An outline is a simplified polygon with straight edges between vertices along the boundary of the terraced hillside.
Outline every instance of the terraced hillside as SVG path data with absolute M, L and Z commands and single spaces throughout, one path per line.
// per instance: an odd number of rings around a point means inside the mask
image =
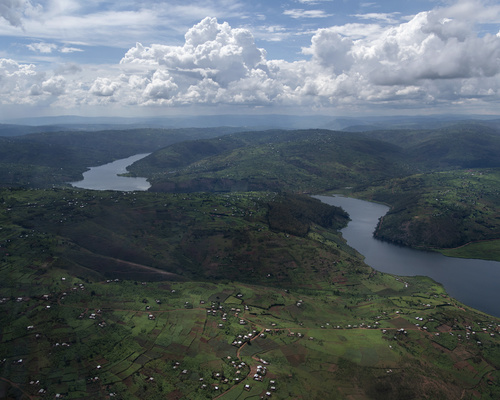
M 353 250 L 348 248 L 335 229 L 345 223 L 345 213 L 302 197 L 264 193 L 232 194 L 176 194 L 99 192 L 79 190 L 5 190 L 0 193 L 1 247 L 0 321 L 2 328 L 0 348 L 0 377 L 2 394 L 7 398 L 34 399 L 64 398 L 183 399 L 250 399 L 263 396 L 281 399 L 318 398 L 347 399 L 496 398 L 500 393 L 500 320 L 469 309 L 448 297 L 440 286 L 423 277 L 405 278 L 378 273 L 367 267 Z M 300 213 L 303 205 L 310 205 L 313 212 Z

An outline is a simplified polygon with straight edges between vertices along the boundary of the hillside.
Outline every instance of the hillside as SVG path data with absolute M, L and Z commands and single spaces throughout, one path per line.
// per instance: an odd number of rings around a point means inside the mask
M 308 398 L 351 399 L 496 398 L 500 395 L 499 320 L 471 310 L 448 297 L 440 286 L 422 277 L 403 278 L 377 273 L 362 263 L 361 257 L 346 245 L 336 230 L 345 223 L 345 213 L 306 197 L 265 193 L 229 194 L 187 194 L 97 192 L 80 190 L 16 190 L 0 191 L 1 251 L 0 322 L 3 326 L 0 347 L 2 392 L 11 398 L 96 398 L 151 399 L 160 398 L 219 399 L 249 398 L 272 395 L 275 399 Z
M 176 142 L 201 138 L 212 137 L 234 132 L 232 128 L 211 128 L 209 129 L 144 129 L 112 130 L 93 132 L 85 131 L 47 132 L 11 137 L 0 137 L 0 186 L 45 188 L 83 179 L 82 174 L 91 166 L 99 165 L 140 153 L 154 151 Z
M 127 169 L 135 176 L 145 176 L 152 184 L 152 191 L 182 192 L 211 191 L 282 190 L 298 192 L 317 192 L 379 181 L 402 174 L 405 168 L 401 151 L 394 145 L 354 134 L 321 130 L 308 130 L 304 131 L 274 131 L 241 133 L 204 141 L 187 142 L 167 147 L 135 163 Z
M 376 235 L 381 239 L 413 247 L 429 248 L 451 248 L 482 240 L 500 239 L 500 222 L 496 210 L 500 207 L 496 174 L 500 164 L 500 134 L 494 129 L 479 123 L 471 123 L 434 130 L 379 131 L 360 133 L 350 133 L 320 130 L 251 132 L 234 134 L 219 138 L 178 143 L 157 151 L 129 167 L 132 175 L 146 176 L 152 184 L 151 191 L 170 192 L 224 192 L 254 190 L 268 190 L 312 193 L 339 192 L 386 203 L 393 206 Z M 484 257 L 499 259 L 497 252 L 489 252 Z
M 237 194 L 229 196 L 212 196 L 205 194 L 194 194 L 187 197 L 175 195 L 166 196 L 144 193 L 111 192 L 97 193 L 91 191 L 55 190 L 28 192 L 4 192 L 3 203 L 9 210 L 5 218 L 27 231 L 42 232 L 57 236 L 65 245 L 51 250 L 58 263 L 70 266 L 77 271 L 93 271 L 91 275 L 106 278 L 113 277 L 137 279 L 163 279 L 167 276 L 174 276 L 178 279 L 227 279 L 252 282 L 275 282 L 280 285 L 301 285 L 302 281 L 288 271 L 286 265 L 302 259 L 314 258 L 315 247 L 298 245 L 315 228 L 336 229 L 346 225 L 348 216 L 342 210 L 305 196 L 279 196 L 272 194 Z M 264 276 L 271 271 L 277 276 L 270 280 Z M 287 240 L 283 233 L 293 234 L 298 237 Z M 307 273 L 306 269 L 298 274 Z
M 422 170 L 429 171 L 444 170 L 456 168 L 471 168 L 500 167 L 500 162 L 496 155 L 500 149 L 500 132 L 497 126 L 493 127 L 484 122 L 465 122 L 460 124 L 456 124 L 443 128 L 431 130 L 404 130 L 374 131 L 366 133 L 367 137 L 379 139 L 399 146 L 405 150 L 408 160 Z
M 376 231 L 375 236 L 381 239 L 412 247 L 435 248 L 452 248 L 475 242 L 500 239 L 500 200 L 498 195 L 500 191 L 500 169 L 489 169 L 457 170 L 414 175 L 389 181 L 380 186 L 367 188 L 352 194 L 363 198 L 390 204 L 392 209 L 384 217 Z M 475 253 L 474 258 L 480 258 L 500 260 L 500 255 L 497 249 L 497 240 L 490 244 L 490 249 L 480 254 Z

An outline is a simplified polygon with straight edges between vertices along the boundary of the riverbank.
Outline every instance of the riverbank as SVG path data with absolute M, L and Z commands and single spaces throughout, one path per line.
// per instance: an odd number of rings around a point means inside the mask
M 495 261 L 448 257 L 436 252 L 422 251 L 396 245 L 375 239 L 372 234 L 377 225 L 379 218 L 386 214 L 389 208 L 380 204 L 343 196 L 313 196 L 327 203 L 341 207 L 349 213 L 351 220 L 346 228 L 340 230 L 348 244 L 365 256 L 365 262 L 372 267 L 380 271 L 402 276 L 410 276 L 421 275 L 428 276 L 443 285 L 448 293 L 463 303 L 492 315 L 500 316 L 500 293 L 496 284 L 500 281 L 500 263 Z

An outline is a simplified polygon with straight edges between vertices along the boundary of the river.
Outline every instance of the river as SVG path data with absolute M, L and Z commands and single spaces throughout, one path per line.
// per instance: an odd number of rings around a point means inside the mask
M 342 196 L 313 196 L 326 203 L 341 207 L 349 213 L 351 220 L 346 228 L 341 231 L 349 246 L 353 247 L 364 256 L 367 264 L 380 271 L 403 276 L 409 276 L 422 275 L 427 276 L 442 284 L 449 294 L 463 303 L 479 310 L 495 316 L 500 317 L 500 262 L 472 259 L 453 258 L 444 256 L 439 253 L 421 251 L 395 245 L 375 239 L 373 233 L 380 217 L 386 214 L 389 209 L 387 206 Z
M 367 264 L 380 271 L 402 276 L 409 276 L 420 275 L 427 276 L 442 284 L 450 295 L 467 305 L 500 318 L 500 291 L 498 286 L 500 282 L 500 262 L 471 259 L 465 259 L 446 257 L 441 254 L 415 250 L 376 240 L 372 235 L 380 217 L 386 214 L 389 208 L 387 206 L 342 196 L 313 196 L 328 204 L 339 206 L 349 213 L 351 220 L 346 228 L 341 231 L 348 244 L 363 255 Z M 92 167 L 85 173 L 82 181 L 70 183 L 76 187 L 97 190 L 138 191 L 147 190 L 150 186 L 145 178 L 121 177 L 117 175 L 126 172 L 126 167 L 149 154 L 139 154 L 134 156 L 96 167 Z
M 126 167 L 143 158 L 151 153 L 139 154 L 123 159 L 118 160 L 101 166 L 92 167 L 83 174 L 84 179 L 77 182 L 71 182 L 70 184 L 75 187 L 87 189 L 98 190 L 134 191 L 144 191 L 148 189 L 150 185 L 146 178 L 124 177 L 119 175 L 127 172 Z

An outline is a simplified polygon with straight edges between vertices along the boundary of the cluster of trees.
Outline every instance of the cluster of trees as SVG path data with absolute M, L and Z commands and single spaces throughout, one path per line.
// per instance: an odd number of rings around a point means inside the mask
M 310 229 L 312 223 L 328 228 L 340 229 L 345 226 L 349 218 L 348 214 L 341 208 L 327 205 L 316 199 L 304 195 L 282 194 L 273 201 L 268 203 L 268 222 L 271 229 L 284 232 L 298 236 L 306 236 Z

